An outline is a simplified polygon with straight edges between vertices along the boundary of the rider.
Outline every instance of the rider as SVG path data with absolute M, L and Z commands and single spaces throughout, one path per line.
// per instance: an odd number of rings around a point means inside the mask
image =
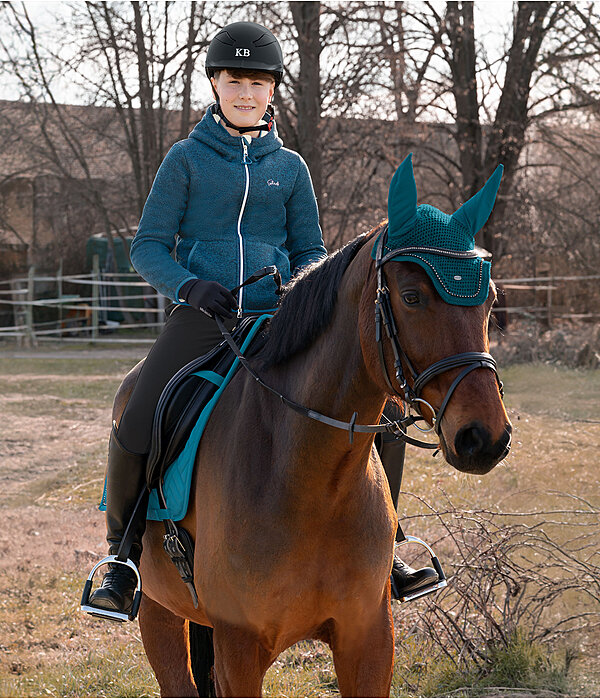
M 130 525 L 133 537 L 129 557 L 139 567 L 145 523 L 146 502 L 136 511 L 135 506 L 144 485 L 154 411 L 162 391 L 169 379 L 190 361 L 208 352 L 222 340 L 213 314 L 222 316 L 229 331 L 236 324 L 232 308 L 239 314 L 276 310 L 277 300 L 275 284 L 270 276 L 240 291 L 237 300 L 229 291 L 258 269 L 276 264 L 285 283 L 302 267 L 326 257 L 314 193 L 307 165 L 298 154 L 283 147 L 276 130 L 271 99 L 283 76 L 283 57 L 278 41 L 268 29 L 249 21 L 226 25 L 215 37 L 207 50 L 206 69 L 216 100 L 187 138 L 174 144 L 161 164 L 148 197 L 131 250 L 131 261 L 144 280 L 175 302 L 168 307 L 165 326 L 145 360 L 118 426 L 113 424 L 108 453 L 106 519 L 109 554 L 116 555 L 133 512 L 140 513 Z M 137 581 L 134 570 L 126 566 L 111 563 L 101 585 L 89 598 L 89 605 L 111 611 L 129 612 Z M 431 570 L 414 571 L 395 558 L 394 574 L 398 588 L 415 588 L 430 582 Z

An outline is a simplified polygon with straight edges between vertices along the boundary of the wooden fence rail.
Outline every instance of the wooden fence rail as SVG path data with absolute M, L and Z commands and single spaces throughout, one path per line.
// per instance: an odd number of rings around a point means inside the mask
M 163 324 L 163 313 L 168 300 L 156 292 L 135 273 L 106 273 L 99 270 L 98 256 L 94 256 L 92 272 L 73 275 L 63 275 L 61 267 L 54 276 L 47 274 L 36 276 L 34 267 L 30 268 L 27 276 L 0 282 L 0 311 L 12 312 L 13 321 L 12 325 L 0 326 L 0 340 L 4 338 L 16 339 L 19 345 L 31 346 L 46 341 L 59 341 L 67 343 L 86 343 L 100 341 L 104 343 L 153 343 Z M 494 280 L 509 292 L 526 291 L 545 292 L 543 303 L 530 306 L 504 306 L 502 310 L 512 317 L 516 316 L 544 321 L 549 327 L 555 319 L 589 320 L 600 319 L 600 312 L 573 313 L 553 302 L 553 293 L 563 284 L 600 280 L 600 275 L 555 276 L 501 279 Z M 57 318 L 50 321 L 34 320 L 35 310 L 41 308 L 57 312 Z M 44 285 L 46 293 L 51 286 L 57 291 L 55 296 L 36 298 L 36 285 Z M 129 334 L 112 335 L 115 330 L 149 330 L 147 335 L 133 337 Z M 69 285 L 91 290 L 89 295 L 64 294 Z M 109 312 L 122 314 L 123 322 L 117 322 L 107 318 Z M 124 288 L 130 292 L 145 289 L 150 293 L 118 293 Z M 142 301 L 143 305 L 137 306 L 133 303 Z M 111 289 L 117 293 L 108 294 Z
M 63 275 L 61 267 L 54 276 L 47 274 L 36 276 L 34 267 L 30 268 L 27 276 L 0 282 L 0 311 L 13 313 L 13 325 L 0 326 L 0 338 L 15 338 L 19 345 L 34 346 L 41 342 L 49 340 L 74 343 L 86 343 L 99 341 L 113 343 L 153 343 L 163 324 L 162 319 L 167 300 L 154 290 L 135 273 L 105 273 L 100 271 L 98 257 L 94 255 L 92 272 L 73 275 Z M 106 337 L 106 333 L 117 330 L 149 330 L 148 334 L 141 337 Z M 50 321 L 35 320 L 35 309 L 48 309 L 51 314 L 56 313 L 56 318 Z M 65 293 L 65 288 L 74 290 L 89 289 L 89 295 Z M 56 296 L 36 296 L 41 284 L 46 295 L 51 288 Z M 121 315 L 124 321 L 118 322 L 108 318 L 109 313 Z M 142 288 L 149 291 L 142 294 Z

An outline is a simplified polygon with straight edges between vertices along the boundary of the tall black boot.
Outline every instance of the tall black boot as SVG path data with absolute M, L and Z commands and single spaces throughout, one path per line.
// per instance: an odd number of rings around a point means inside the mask
M 406 443 L 391 434 L 384 433 L 376 435 L 376 445 L 389 483 L 392 500 L 397 511 L 398 503 L 403 473 Z M 431 566 L 416 570 L 406 564 L 399 556 L 395 554 L 391 574 L 391 581 L 392 597 L 401 601 L 408 594 L 437 582 L 439 577 L 436 571 Z
M 109 546 L 109 554 L 118 556 L 120 547 L 137 504 L 135 517 L 130 526 L 131 538 L 131 550 L 121 552 L 119 558 L 130 558 L 138 568 L 142 550 L 142 538 L 146 525 L 146 515 L 148 496 L 148 491 L 139 499 L 146 482 L 146 470 L 147 454 L 132 453 L 126 450 L 118 440 L 114 426 L 110 437 L 108 457 L 106 513 L 107 539 Z M 137 576 L 131 568 L 117 563 L 110 564 L 100 587 L 91 594 L 89 600 L 90 605 L 108 610 L 125 613 L 130 611 L 137 583 Z
M 380 456 L 389 485 L 393 504 L 396 510 L 398 509 L 399 491 L 400 493 L 403 473 L 406 446 L 405 442 L 397 438 L 392 434 L 385 433 L 376 435 L 376 446 Z

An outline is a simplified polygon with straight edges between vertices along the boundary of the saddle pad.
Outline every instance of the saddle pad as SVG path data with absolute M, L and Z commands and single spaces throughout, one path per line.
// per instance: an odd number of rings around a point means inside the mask
M 209 402 L 227 374 L 235 359 L 235 355 L 224 339 L 205 355 L 193 360 L 177 372 L 169 381 L 163 390 L 157 404 L 153 421 L 151 446 L 146 466 L 146 481 L 150 489 L 158 487 L 168 466 L 174 462 L 185 445 L 205 405 Z M 237 345 L 241 346 L 257 321 L 257 315 L 243 318 L 232 331 L 232 336 Z
M 212 372 L 199 372 L 200 376 L 218 385 L 218 389 L 202 411 L 183 449 L 175 460 L 167 469 L 164 479 L 163 491 L 167 505 L 166 509 L 160 509 L 157 492 L 154 488 L 150 494 L 147 516 L 149 520 L 158 520 L 171 519 L 175 521 L 182 520 L 187 513 L 191 483 L 195 459 L 202 434 L 212 412 L 221 395 L 239 367 L 239 360 L 237 356 L 224 378 Z M 271 314 L 262 314 L 256 321 L 241 347 L 241 351 L 245 352 L 254 337 L 266 319 L 271 318 Z
M 216 404 L 222 393 L 239 368 L 239 359 L 235 356 L 232 363 L 227 372 L 223 375 L 208 369 L 190 373 L 190 376 L 196 376 L 215 386 L 216 390 L 199 414 L 183 448 L 179 451 L 177 457 L 165 468 L 164 477 L 163 492 L 167 505 L 167 509 L 161 509 L 156 488 L 151 490 L 147 514 L 147 519 L 154 520 L 160 520 L 171 519 L 175 521 L 182 520 L 187 512 L 192 475 L 198 446 L 205 427 Z M 263 314 L 255 319 L 253 325 L 241 346 L 241 351 L 245 352 L 265 320 L 271 318 L 273 314 Z M 105 480 L 104 492 L 99 508 L 102 512 L 106 510 L 106 482 Z

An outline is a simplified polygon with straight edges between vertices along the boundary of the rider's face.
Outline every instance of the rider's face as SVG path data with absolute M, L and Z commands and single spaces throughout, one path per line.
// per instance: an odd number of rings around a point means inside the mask
M 273 96 L 275 84 L 273 79 L 267 75 L 235 77 L 226 70 L 221 70 L 217 76 L 210 79 L 219 97 L 221 108 L 226 118 L 233 123 L 241 127 L 248 127 L 256 125 L 263 117 Z

